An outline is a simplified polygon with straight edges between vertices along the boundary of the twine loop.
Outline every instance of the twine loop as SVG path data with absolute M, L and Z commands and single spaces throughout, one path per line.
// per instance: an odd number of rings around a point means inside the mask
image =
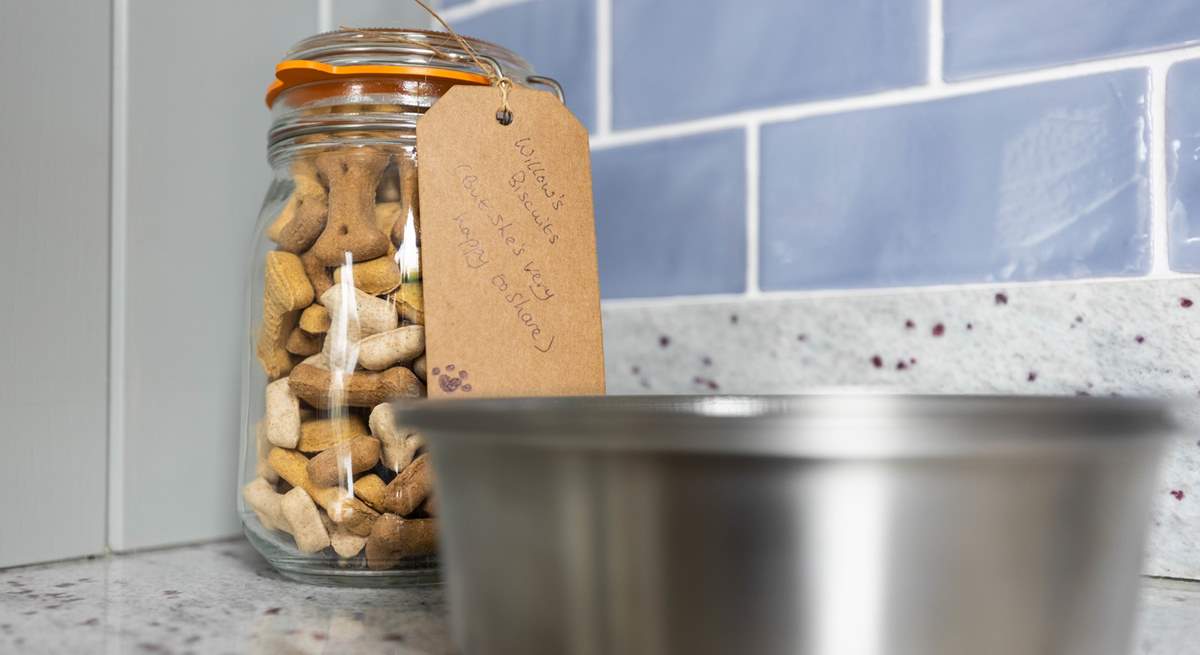
M 503 126 L 512 123 L 512 113 L 509 106 L 508 99 L 509 92 L 513 86 L 512 80 L 505 75 L 498 63 L 489 62 L 493 66 L 486 66 L 469 43 L 458 34 L 442 17 L 423 0 L 413 0 L 434 18 L 459 44 L 479 68 L 487 74 L 491 84 L 499 89 L 501 96 L 501 106 L 496 113 L 496 118 Z

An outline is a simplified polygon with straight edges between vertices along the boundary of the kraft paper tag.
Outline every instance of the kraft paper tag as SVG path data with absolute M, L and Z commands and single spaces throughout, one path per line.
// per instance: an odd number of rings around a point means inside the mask
M 588 139 L 587 131 L 558 99 L 547 92 L 516 86 L 508 94 L 512 123 L 503 126 L 495 118 L 502 99 L 496 87 L 455 86 L 417 122 L 417 146 L 428 389 L 430 397 L 593 395 L 604 393 L 604 365 Z

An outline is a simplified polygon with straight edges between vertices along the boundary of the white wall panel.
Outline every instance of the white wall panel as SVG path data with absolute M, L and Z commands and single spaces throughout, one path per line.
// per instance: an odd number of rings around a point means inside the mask
M 127 155 L 128 165 L 123 182 L 128 198 L 124 222 L 124 297 L 118 308 L 126 323 L 117 384 L 120 433 L 114 437 L 116 478 L 112 487 L 111 545 L 120 550 L 214 538 L 239 532 L 235 503 L 240 401 L 240 359 L 243 355 L 243 288 L 252 229 L 270 176 L 264 153 L 269 116 L 263 98 L 275 65 L 293 42 L 317 31 L 317 3 L 279 0 L 189 2 L 129 0 Z
M 0 566 L 73 557 L 102 551 L 105 537 L 105 510 L 108 352 L 110 3 L 66 0 L 15 2 L 0 2 L 0 194 L 0 262 L 6 297 L 0 312 L 0 436 Z

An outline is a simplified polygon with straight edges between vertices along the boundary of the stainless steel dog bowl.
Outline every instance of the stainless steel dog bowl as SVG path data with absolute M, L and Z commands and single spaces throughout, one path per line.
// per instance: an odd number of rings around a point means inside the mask
M 402 406 L 403 422 L 426 433 L 435 463 L 446 574 L 455 642 L 467 654 L 656 654 L 1125 655 L 1129 643 L 1149 500 L 1162 438 L 1172 427 L 1164 404 L 1126 399 L 848 395 L 792 397 L 662 397 L 461 401 Z

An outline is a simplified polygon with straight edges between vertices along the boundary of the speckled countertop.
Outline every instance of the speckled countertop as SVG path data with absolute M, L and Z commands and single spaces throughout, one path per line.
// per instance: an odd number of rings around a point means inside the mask
M 44 653 L 259 654 L 451 654 L 441 586 L 402 590 L 345 589 L 305 585 L 282 578 L 243 539 L 111 557 L 0 570 L 0 653 Z
M 439 586 L 400 590 L 359 590 L 308 586 L 282 578 L 242 540 L 235 540 L 135 554 L 0 570 L 0 653 L 94 653 L 223 654 L 227 653 L 286 654 L 451 654 L 443 591 Z M 1144 586 L 1139 632 L 1132 652 L 1141 655 L 1175 655 L 1198 652 L 1200 641 L 1200 584 L 1147 578 Z

